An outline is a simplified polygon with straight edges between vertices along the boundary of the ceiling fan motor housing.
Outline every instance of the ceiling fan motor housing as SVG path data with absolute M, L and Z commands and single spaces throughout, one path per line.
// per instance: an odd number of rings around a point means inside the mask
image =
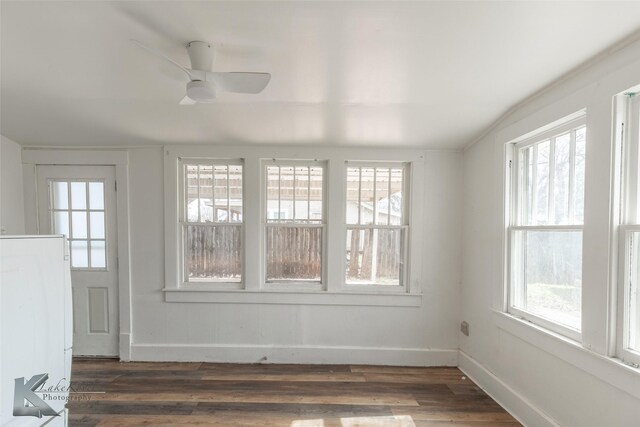
M 211 69 L 215 54 L 214 49 L 210 43 L 199 41 L 192 41 L 187 46 L 188 53 L 190 58 L 191 68 L 195 70 L 210 71 Z
M 207 81 L 192 81 L 187 84 L 187 88 L 186 93 L 189 98 L 195 101 L 200 102 L 204 102 L 213 100 L 216 96 L 215 86 L 213 82 Z

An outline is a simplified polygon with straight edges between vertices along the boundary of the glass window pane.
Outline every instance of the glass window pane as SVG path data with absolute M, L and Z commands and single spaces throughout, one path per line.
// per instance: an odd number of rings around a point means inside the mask
M 535 206 L 535 220 L 537 224 L 548 224 L 549 209 L 549 171 L 550 141 L 545 141 L 537 145 L 536 179 L 535 186 L 535 195 L 536 199 Z
M 90 237 L 93 239 L 105 239 L 105 216 L 104 212 L 90 212 Z
M 632 232 L 631 237 L 630 275 L 626 278 L 627 282 L 629 298 L 625 303 L 625 310 L 627 314 L 628 328 L 626 332 L 627 336 L 627 347 L 633 350 L 640 352 L 640 293 L 638 281 L 640 278 L 640 250 L 638 250 L 640 243 L 640 232 Z
M 280 166 L 280 219 L 289 220 L 294 218 L 293 189 L 293 177 L 294 167 L 290 166 Z
M 294 182 L 295 208 L 295 219 L 305 221 L 309 219 L 309 209 L 310 205 L 309 196 L 310 184 L 309 167 L 303 166 L 296 166 L 294 169 L 295 173 Z
M 323 167 L 309 167 L 310 179 L 310 193 L 309 220 L 313 222 L 321 222 L 323 219 Z
M 373 222 L 374 187 L 374 168 L 361 168 L 361 192 L 360 215 L 360 224 L 372 224 Z
M 198 176 L 199 201 L 198 201 L 200 213 L 200 222 L 214 222 L 213 189 L 213 165 L 199 165 Z
M 580 330 L 581 326 L 582 242 L 582 231 L 556 231 L 534 230 L 532 231 L 518 231 L 516 240 L 521 259 L 522 270 L 520 280 L 516 281 L 515 293 L 518 297 L 513 301 L 516 307 L 561 324 Z
M 89 182 L 89 197 L 90 209 L 95 210 L 104 210 L 104 183 L 100 182 Z
M 266 229 L 267 244 L 266 259 L 267 268 L 266 277 L 267 281 L 297 281 L 320 282 L 322 266 L 322 227 L 283 227 L 271 226 Z
M 404 172 L 402 168 L 392 168 L 390 174 L 390 178 L 391 180 L 389 201 L 390 205 L 390 225 L 401 225 L 403 220 L 403 201 L 402 197 L 404 178 Z
M 351 284 L 370 284 L 399 286 L 403 262 L 403 229 L 352 229 L 347 229 L 346 254 L 346 283 Z
M 75 212 L 75 210 L 72 214 L 72 239 L 83 239 L 87 238 L 87 211 Z
M 555 224 L 568 224 L 570 220 L 569 211 L 570 160 L 571 138 L 570 132 L 559 137 L 555 138 L 554 153 L 554 172 L 553 195 L 554 208 L 552 214 L 552 222 Z
M 52 182 L 53 192 L 53 209 L 68 209 L 68 182 Z
M 198 165 L 186 165 L 185 170 L 185 184 L 187 196 L 186 216 L 188 222 L 199 222 L 200 217 L 199 214 L 198 185 Z
M 215 198 L 215 212 L 214 217 L 217 222 L 229 222 L 229 201 L 227 191 L 227 179 L 228 167 L 225 165 L 215 165 L 214 170 L 215 186 L 214 190 Z
M 389 225 L 389 190 L 390 178 L 389 180 L 390 170 L 387 168 L 377 168 L 375 176 L 376 181 L 375 190 L 375 202 L 376 214 L 375 223 L 381 225 Z
M 105 241 L 91 241 L 91 268 L 106 268 L 106 258 Z
M 584 202 L 585 180 L 585 165 L 586 143 L 586 127 L 582 127 L 576 130 L 575 135 L 576 140 L 575 145 L 575 175 L 574 179 L 575 183 L 574 196 L 574 222 L 580 224 L 584 223 Z
M 229 182 L 230 216 L 230 222 L 242 222 L 243 218 L 243 208 L 242 179 L 242 166 L 238 165 L 229 165 Z
M 241 282 L 241 261 L 242 257 L 241 230 L 240 226 L 194 226 L 185 226 L 185 257 L 186 263 L 185 268 L 188 282 L 208 281 Z
M 520 175 L 520 179 L 523 183 L 522 190 L 525 193 L 521 196 L 523 205 L 522 207 L 521 218 L 524 225 L 531 225 L 535 223 L 534 219 L 533 204 L 533 181 L 534 159 L 534 147 L 529 147 L 522 150 L 520 161 L 524 168 Z
M 69 236 L 69 223 L 68 212 L 62 212 L 58 211 L 53 213 L 54 215 L 54 234 L 61 234 Z
M 70 182 L 71 192 L 71 203 L 72 209 L 82 209 L 82 210 L 86 209 L 86 196 L 87 198 L 86 189 L 86 182 Z
M 347 199 L 346 208 L 346 224 L 359 224 L 359 202 L 360 180 L 360 168 L 347 168 L 347 178 L 346 201 Z
M 279 200 L 280 195 L 279 190 L 279 172 L 280 168 L 277 166 L 268 166 L 267 169 L 267 220 L 276 221 L 280 219 Z
M 71 241 L 70 245 L 71 259 L 71 266 L 75 268 L 86 268 L 89 266 L 88 261 L 88 241 Z

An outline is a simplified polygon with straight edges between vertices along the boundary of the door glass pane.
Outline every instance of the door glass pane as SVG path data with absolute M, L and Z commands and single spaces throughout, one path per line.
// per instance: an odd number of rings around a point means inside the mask
M 71 249 L 71 266 L 75 268 L 85 268 L 89 267 L 88 258 L 88 242 L 83 240 L 81 241 L 71 241 L 70 245 Z
M 68 209 L 68 186 L 67 182 L 52 182 L 53 192 L 53 209 L 61 209 L 65 210 Z
M 90 237 L 93 239 L 105 239 L 105 217 L 104 212 L 90 212 Z
M 321 278 L 322 258 L 322 228 L 318 227 L 267 227 L 267 270 L 266 277 L 267 281 L 293 281 L 320 282 Z
M 87 238 L 87 215 L 86 211 L 78 212 L 73 211 L 72 214 L 72 239 L 83 239 Z
M 69 223 L 68 212 L 64 211 L 55 211 L 54 214 L 54 234 L 61 234 L 69 236 Z
M 71 192 L 71 201 L 72 209 L 86 209 L 86 196 L 87 198 L 86 189 L 86 182 L 70 182 Z
M 89 182 L 89 197 L 90 209 L 95 210 L 104 210 L 104 184 L 101 182 Z
M 106 268 L 106 260 L 105 241 L 91 241 L 91 268 Z
M 522 259 L 521 296 L 513 302 L 516 307 L 553 321 L 573 328 L 577 330 L 581 330 L 582 260 L 582 231 L 556 231 L 537 230 L 533 231 L 518 231 L 518 244 Z

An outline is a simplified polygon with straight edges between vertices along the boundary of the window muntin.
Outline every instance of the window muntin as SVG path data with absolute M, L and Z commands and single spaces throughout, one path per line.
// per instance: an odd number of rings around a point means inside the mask
M 265 190 L 266 195 L 265 228 L 265 279 L 267 283 L 283 282 L 287 283 L 294 282 L 316 284 L 322 284 L 325 217 L 324 208 L 324 164 L 319 162 L 281 162 L 275 160 L 265 166 L 266 183 Z
M 623 209 L 621 220 L 622 224 L 620 239 L 623 245 L 619 255 L 623 258 L 623 269 L 621 275 L 621 286 L 619 295 L 621 299 L 621 314 L 618 341 L 618 355 L 626 362 L 640 366 L 640 293 L 638 281 L 640 277 L 640 157 L 640 95 L 631 91 L 621 95 L 623 107 L 621 112 L 624 124 L 623 157 L 622 201 Z
M 514 188 L 512 199 L 513 214 L 510 229 L 510 276 L 509 311 L 574 338 L 578 338 L 581 326 L 582 270 L 582 233 L 584 217 L 584 196 L 586 128 L 582 117 L 537 137 L 538 138 L 513 145 L 515 166 L 512 171 Z
M 181 226 L 184 260 L 183 267 L 184 281 L 193 283 L 212 282 L 225 282 L 238 283 L 242 281 L 242 236 L 243 214 L 243 167 L 241 161 L 236 162 L 212 160 L 183 161 L 184 199 Z
M 345 280 L 347 285 L 372 285 L 399 286 L 403 285 L 404 266 L 407 227 L 405 223 L 405 211 L 404 202 L 406 166 L 402 164 L 392 165 L 354 165 L 347 166 L 346 199 L 346 221 L 347 225 L 346 246 L 346 265 Z
M 105 270 L 107 266 L 106 245 L 106 219 L 104 185 L 104 181 L 70 180 L 50 180 L 50 214 L 53 233 L 65 235 L 69 241 L 71 262 L 71 268 L 75 270 Z

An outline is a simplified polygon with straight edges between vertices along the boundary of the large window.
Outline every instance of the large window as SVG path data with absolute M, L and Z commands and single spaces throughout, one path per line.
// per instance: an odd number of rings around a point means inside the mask
M 290 162 L 270 161 L 265 166 L 266 178 L 266 208 L 264 213 L 266 249 L 266 282 L 293 282 L 317 285 L 322 284 L 323 266 L 323 241 L 325 223 L 324 204 L 324 164 L 319 162 Z
M 206 160 L 182 160 L 184 192 L 181 227 L 183 246 L 183 273 L 185 282 L 242 282 L 242 235 L 243 213 L 243 171 L 241 162 Z
M 511 166 L 511 211 L 509 235 L 510 265 L 509 311 L 557 332 L 579 340 L 581 326 L 582 275 L 582 237 L 583 233 L 586 130 L 583 116 L 513 144 Z
M 640 292 L 639 288 L 640 272 L 640 103 L 640 95 L 631 92 L 621 95 L 624 137 L 622 146 L 624 158 L 622 169 L 623 176 L 621 193 L 624 207 L 622 214 L 622 222 L 620 239 L 623 245 L 623 249 L 620 254 L 623 266 L 621 277 L 620 301 L 619 336 L 618 350 L 619 356 L 626 362 L 640 366 Z
M 346 221 L 347 225 L 346 248 L 346 285 L 372 285 L 399 286 L 403 285 L 405 258 L 405 243 L 408 230 L 405 212 L 405 184 L 406 168 L 404 164 L 374 164 L 362 165 L 350 163 L 347 168 L 346 197 Z

